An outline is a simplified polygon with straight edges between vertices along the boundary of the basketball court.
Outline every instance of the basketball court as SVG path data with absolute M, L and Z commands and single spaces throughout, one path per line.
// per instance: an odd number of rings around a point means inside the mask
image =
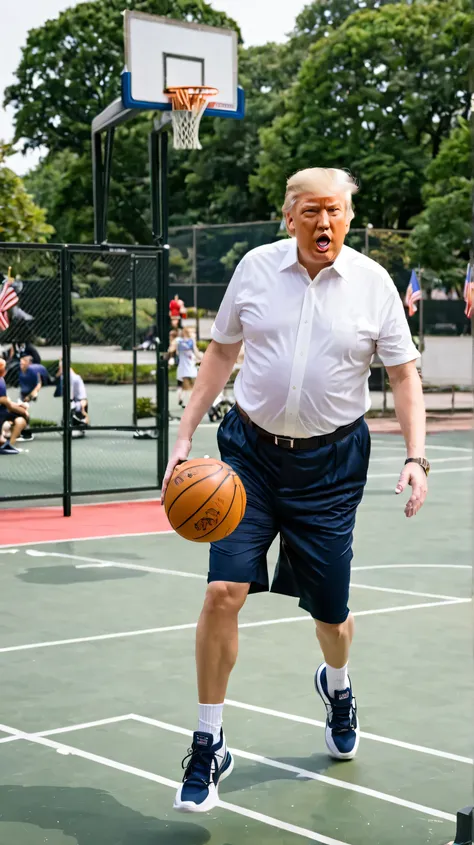
M 68 520 L 57 507 L 9 508 L 3 511 L 0 544 L 0 591 L 4 604 L 0 645 L 2 692 L 0 816 L 2 827 L 0 845 L 206 845 L 289 845 L 305 840 L 331 845 L 398 845 L 402 842 L 441 845 L 453 839 L 457 809 L 472 796 L 472 686 L 470 627 L 472 617 L 471 516 L 472 450 L 470 432 L 430 435 L 428 453 L 432 466 L 429 502 L 415 520 L 407 521 L 394 489 L 405 453 L 400 436 L 375 435 L 368 485 L 357 523 L 351 604 L 358 625 L 351 666 L 363 737 L 356 761 L 340 763 L 328 759 L 324 741 L 324 712 L 312 682 L 320 657 L 312 622 L 293 599 L 273 594 L 251 595 L 240 616 L 240 657 L 230 685 L 224 727 L 237 764 L 231 777 L 221 785 L 219 806 L 209 814 L 180 816 L 170 809 L 197 718 L 194 657 L 194 634 L 206 584 L 208 546 L 183 541 L 172 530 L 156 499 L 76 504 Z M 199 122 L 202 116 L 242 119 L 245 111 L 244 91 L 238 86 L 237 37 L 233 32 L 125 11 L 125 67 L 121 80 L 122 95 L 93 120 L 94 193 L 96 246 L 114 252 L 126 249 L 107 245 L 107 208 L 115 129 L 141 111 L 158 112 L 150 138 L 151 213 L 157 268 L 157 332 L 167 338 L 167 125 L 172 121 L 175 148 L 199 149 Z M 104 405 L 103 431 L 91 431 L 71 449 L 71 430 L 42 435 L 30 446 L 43 492 L 45 468 L 57 467 L 58 478 L 48 492 L 60 495 L 62 437 L 73 458 L 74 491 L 95 489 L 90 477 L 108 472 L 111 490 L 127 486 L 127 476 L 156 479 L 156 449 L 151 441 L 126 448 L 132 437 L 125 421 L 104 434 L 111 405 L 121 417 L 125 394 L 112 388 Z M 163 416 L 159 434 L 166 445 L 168 433 L 167 362 L 158 352 L 155 397 Z M 197 429 L 191 457 L 217 456 L 216 425 L 204 423 Z M 71 358 L 68 301 L 63 300 L 63 365 L 67 372 Z M 8 483 L 22 493 L 27 478 L 11 475 Z M 468 701 L 460 701 L 453 679 L 461 677 Z M 62 245 L 61 260 L 66 266 L 74 250 Z M 65 387 L 63 417 L 68 418 L 69 396 Z M 278 549 L 274 544 L 268 560 L 273 569 Z M 100 424 L 100 388 L 94 406 Z
M 250 597 L 241 615 L 240 656 L 229 690 L 224 725 L 237 762 L 233 775 L 220 786 L 221 805 L 209 815 L 181 817 L 170 808 L 181 774 L 180 766 L 196 724 L 194 633 L 205 587 L 207 545 L 188 543 L 170 531 L 163 513 L 155 502 L 77 506 L 69 520 L 53 509 L 13 510 L 2 534 L 0 579 L 5 608 L 0 654 L 4 724 L 0 725 L 4 778 L 0 788 L 4 843 L 38 845 L 38 826 L 51 845 L 97 842 L 107 845 L 264 843 L 313 841 L 335 845 L 397 845 L 402 841 L 442 845 L 453 837 L 455 812 L 472 792 L 472 745 L 470 708 L 454 707 L 453 677 L 464 676 L 472 658 L 468 633 L 471 617 L 470 434 L 431 435 L 427 452 L 433 464 L 429 504 L 413 521 L 406 521 L 393 489 L 404 448 L 399 437 L 374 435 L 369 484 L 358 516 L 351 606 L 356 615 L 357 637 L 351 664 L 363 735 L 357 760 L 338 764 L 325 755 L 322 707 L 311 679 L 320 659 L 311 622 L 292 599 L 268 593 Z M 215 429 L 200 427 L 193 455 L 216 454 Z M 277 549 L 269 557 L 273 566 Z

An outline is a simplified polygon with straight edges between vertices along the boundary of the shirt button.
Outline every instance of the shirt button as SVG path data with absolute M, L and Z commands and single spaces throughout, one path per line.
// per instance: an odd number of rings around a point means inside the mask
M 294 385 L 292 389 L 295 390 L 296 389 L 296 385 L 295 387 Z

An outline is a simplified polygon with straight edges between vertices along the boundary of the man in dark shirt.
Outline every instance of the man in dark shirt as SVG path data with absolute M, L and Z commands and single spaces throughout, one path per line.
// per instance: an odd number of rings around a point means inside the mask
M 21 434 L 28 422 L 29 415 L 27 406 L 19 403 L 15 403 L 8 398 L 6 385 L 4 377 L 6 370 L 6 365 L 4 359 L 0 357 L 0 456 L 9 455 L 15 455 L 19 454 L 19 450 L 14 447 L 16 440 Z M 7 439 L 3 431 L 5 422 L 11 423 L 11 429 L 10 440 Z
M 21 401 L 35 401 L 42 386 L 48 384 L 50 380 L 49 374 L 44 365 L 37 363 L 33 363 L 32 356 L 23 356 L 20 360 L 20 365 L 19 382 L 21 397 Z

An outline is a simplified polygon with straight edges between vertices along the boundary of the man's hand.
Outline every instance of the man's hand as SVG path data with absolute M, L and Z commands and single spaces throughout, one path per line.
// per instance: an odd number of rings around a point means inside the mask
M 167 487 L 176 466 L 181 463 L 187 460 L 192 445 L 191 440 L 183 438 L 178 438 L 176 442 L 167 466 L 162 485 L 161 498 L 161 504 L 163 504 Z
M 426 497 L 428 488 L 427 477 L 423 468 L 415 462 L 411 461 L 404 466 L 395 490 L 397 494 L 402 493 L 409 484 L 412 488 L 412 493 L 405 507 L 405 516 L 410 517 L 415 516 L 422 506 Z

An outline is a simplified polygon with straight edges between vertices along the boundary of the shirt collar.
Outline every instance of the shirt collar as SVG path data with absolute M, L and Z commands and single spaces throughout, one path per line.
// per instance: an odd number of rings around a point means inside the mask
M 298 258 L 297 243 L 296 238 L 290 238 L 288 241 L 288 246 L 279 265 L 279 272 L 293 266 L 297 267 L 299 263 Z M 348 253 L 348 249 L 344 244 L 341 251 L 332 265 L 332 267 L 340 276 L 346 280 L 349 280 Z

